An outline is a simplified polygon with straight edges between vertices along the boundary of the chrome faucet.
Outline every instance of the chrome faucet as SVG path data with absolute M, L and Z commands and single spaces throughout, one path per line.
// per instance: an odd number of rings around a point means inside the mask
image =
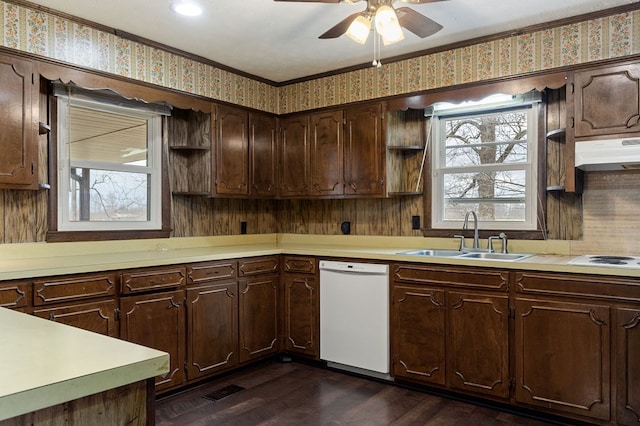
M 479 249 L 479 241 L 478 224 L 478 220 L 477 215 L 474 211 L 470 211 L 466 213 L 463 226 L 463 230 L 467 230 L 468 229 L 468 225 L 469 215 L 473 215 L 474 223 L 474 232 L 473 249 L 475 250 Z

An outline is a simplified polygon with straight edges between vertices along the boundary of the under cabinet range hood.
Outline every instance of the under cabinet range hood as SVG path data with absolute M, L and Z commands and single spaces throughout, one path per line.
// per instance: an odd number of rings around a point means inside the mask
M 640 170 L 640 137 L 626 138 L 602 140 L 583 141 L 575 143 L 575 167 L 587 171 L 624 170 Z

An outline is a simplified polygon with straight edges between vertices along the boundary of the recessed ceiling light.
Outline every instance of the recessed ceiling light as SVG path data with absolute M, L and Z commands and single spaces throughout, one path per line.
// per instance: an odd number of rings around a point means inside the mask
M 193 2 L 189 1 L 176 1 L 170 4 L 171 10 L 178 14 L 185 16 L 198 16 L 202 14 L 202 8 L 197 4 Z

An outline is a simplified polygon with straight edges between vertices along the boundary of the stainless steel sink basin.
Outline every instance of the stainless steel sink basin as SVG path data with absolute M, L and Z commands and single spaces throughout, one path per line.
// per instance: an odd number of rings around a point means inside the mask
M 417 250 L 413 250 L 401 252 L 397 254 L 410 255 L 421 256 L 444 257 L 453 257 L 458 256 L 463 254 L 463 252 L 457 250 L 437 249 L 421 249 Z
M 406 255 L 432 257 L 449 257 L 451 258 L 456 257 L 462 259 L 495 260 L 504 261 L 517 261 L 534 255 L 531 254 L 511 253 L 489 252 L 473 252 L 453 250 L 443 249 L 417 249 L 407 251 L 399 252 L 396 254 Z
M 491 253 L 487 252 L 474 252 L 470 253 L 467 253 L 460 256 L 462 258 L 473 259 L 492 260 L 511 261 L 515 261 L 523 259 L 532 256 L 531 254 L 504 253 L 499 253 L 495 252 Z

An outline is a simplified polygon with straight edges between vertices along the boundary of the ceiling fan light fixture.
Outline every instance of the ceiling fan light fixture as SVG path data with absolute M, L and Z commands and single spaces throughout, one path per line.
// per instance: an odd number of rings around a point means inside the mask
M 174 12 L 180 15 L 192 17 L 198 16 L 202 14 L 202 9 L 199 5 L 194 2 L 190 1 L 175 1 L 170 4 L 170 9 Z
M 371 30 L 371 18 L 363 15 L 359 15 L 352 22 L 347 30 L 346 35 L 351 39 L 356 42 L 360 44 L 365 44 L 366 41 Z
M 384 45 L 389 45 L 404 39 L 404 35 L 395 11 L 390 5 L 382 5 L 377 8 L 375 15 L 375 21 L 376 31 L 381 35 Z

